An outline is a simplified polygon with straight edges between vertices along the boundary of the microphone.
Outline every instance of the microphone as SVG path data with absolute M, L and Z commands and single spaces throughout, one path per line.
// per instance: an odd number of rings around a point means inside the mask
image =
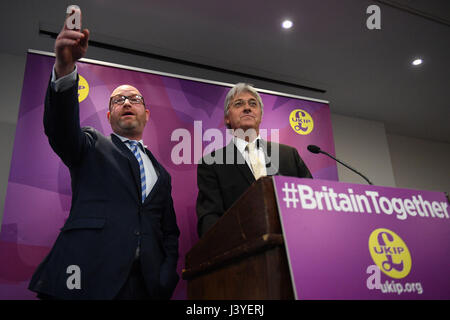
M 334 157 L 328 153 L 320 149 L 321 148 L 315 145 L 308 145 L 307 148 L 310 152 L 316 154 L 320 153 L 325 154 L 346 167 L 359 175 L 363 178 L 371 185 L 373 185 L 373 183 L 366 177 L 355 169 L 346 164 L 339 160 Z
M 314 145 L 308 145 L 307 148 L 310 152 L 317 154 L 321 152 L 321 150 L 318 146 Z

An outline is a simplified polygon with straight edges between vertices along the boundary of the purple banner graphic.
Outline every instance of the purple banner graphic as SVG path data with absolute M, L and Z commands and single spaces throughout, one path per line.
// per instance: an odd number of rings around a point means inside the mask
M 222 85 L 167 76 L 86 62 L 79 62 L 77 66 L 80 77 L 79 87 L 80 117 L 81 126 L 91 126 L 108 136 L 112 131 L 106 116 L 110 94 L 114 88 L 122 84 L 130 84 L 138 88 L 143 95 L 150 112 L 150 119 L 145 129 L 143 139 L 148 148 L 172 176 L 172 192 L 177 220 L 181 232 L 178 271 L 180 276 L 186 253 L 198 240 L 196 225 L 197 221 L 195 207 L 198 189 L 196 182 L 196 162 L 207 152 L 211 152 L 211 139 L 206 130 L 217 129 L 225 135 L 226 130 L 223 119 L 223 104 L 229 87 Z M 35 294 L 27 290 L 28 283 L 35 269 L 49 251 L 69 214 L 71 199 L 70 176 L 67 168 L 52 150 L 44 133 L 43 122 L 44 98 L 54 62 L 53 57 L 29 53 L 26 66 L 3 219 L 0 241 L 0 299 L 34 299 Z M 268 140 L 272 140 L 272 129 L 277 129 L 275 138 L 279 138 L 279 142 L 296 147 L 315 178 L 337 180 L 336 164 L 326 157 L 318 158 L 306 151 L 307 144 L 317 144 L 334 154 L 334 147 L 329 109 L 327 104 L 272 94 L 262 93 L 264 113 L 261 129 L 267 129 Z M 172 299 L 186 299 L 186 281 L 180 281 Z M 224 137 L 219 146 L 228 142 Z M 291 115 L 297 109 L 302 111 Z
M 450 279 L 447 275 L 450 264 L 450 210 L 448 201 L 444 193 L 345 183 L 321 180 L 302 179 L 277 176 L 273 178 L 285 242 L 290 264 L 291 276 L 297 299 L 450 299 Z

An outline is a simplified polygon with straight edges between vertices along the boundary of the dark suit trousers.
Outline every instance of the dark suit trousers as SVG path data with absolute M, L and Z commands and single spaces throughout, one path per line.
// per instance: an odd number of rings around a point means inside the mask
M 132 267 L 127 279 L 125 283 L 117 295 L 113 300 L 146 300 L 150 299 L 148 292 L 145 285 L 145 281 L 143 277 L 140 262 L 139 260 L 135 260 Z M 39 293 L 36 297 L 41 300 L 58 300 L 51 296 L 45 294 Z
M 145 283 L 144 276 L 143 278 L 142 272 L 141 265 L 139 260 L 135 260 L 132 267 L 127 279 L 124 285 L 121 289 L 118 294 L 114 299 L 117 300 L 146 300 L 150 299 Z

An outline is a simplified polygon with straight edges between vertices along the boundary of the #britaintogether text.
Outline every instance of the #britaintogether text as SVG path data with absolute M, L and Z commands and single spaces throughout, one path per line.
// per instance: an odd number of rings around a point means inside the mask
M 382 212 L 388 215 L 395 213 L 398 220 L 404 220 L 409 216 L 413 217 L 418 215 L 421 217 L 445 218 L 450 219 L 447 208 L 449 203 L 434 201 L 430 202 L 423 199 L 421 195 L 415 195 L 410 198 L 389 198 L 382 196 L 376 191 L 370 191 L 366 190 L 364 194 L 355 194 L 351 188 L 347 189 L 347 193 L 336 193 L 333 189 L 322 186 L 321 191 L 314 191 L 310 186 L 304 185 L 296 185 L 293 183 L 285 183 L 283 188 L 284 196 L 283 200 L 288 208 L 292 207 L 296 209 L 299 202 L 303 209 L 312 210 L 363 213 L 370 213 L 374 212 L 378 214 Z

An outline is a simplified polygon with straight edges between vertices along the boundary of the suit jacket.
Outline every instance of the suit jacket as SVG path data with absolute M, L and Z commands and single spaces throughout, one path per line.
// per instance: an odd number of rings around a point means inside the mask
M 158 162 L 149 150 L 145 150 L 157 173 L 158 179 L 143 204 L 141 200 L 139 165 L 134 155 L 124 143 L 115 135 L 105 136 L 91 127 L 80 128 L 77 90 L 78 84 L 65 91 L 56 93 L 49 85 L 46 95 L 44 117 L 44 128 L 52 148 L 70 170 L 72 191 L 72 203 L 69 216 L 50 252 L 36 270 L 29 284 L 29 290 L 63 299 L 111 299 L 115 297 L 125 282 L 135 258 L 136 248 L 140 246 L 140 260 L 145 283 L 151 297 L 157 299 L 169 299 L 179 279 L 176 269 L 178 257 L 178 240 L 179 234 L 171 194 L 171 176 Z M 81 289 L 68 289 L 66 282 L 71 274 L 67 273 L 67 268 L 72 265 L 79 266 L 81 273 Z
M 213 226 L 217 221 L 234 203 L 255 180 L 254 176 L 249 167 L 233 142 L 232 142 L 224 148 L 217 150 L 206 156 L 202 159 L 197 168 L 197 182 L 199 191 L 196 206 L 198 221 L 197 230 L 200 237 Z M 263 149 L 265 154 L 267 175 L 278 175 L 291 176 L 305 178 L 312 178 L 311 173 L 299 155 L 296 149 L 286 145 L 260 140 Z

